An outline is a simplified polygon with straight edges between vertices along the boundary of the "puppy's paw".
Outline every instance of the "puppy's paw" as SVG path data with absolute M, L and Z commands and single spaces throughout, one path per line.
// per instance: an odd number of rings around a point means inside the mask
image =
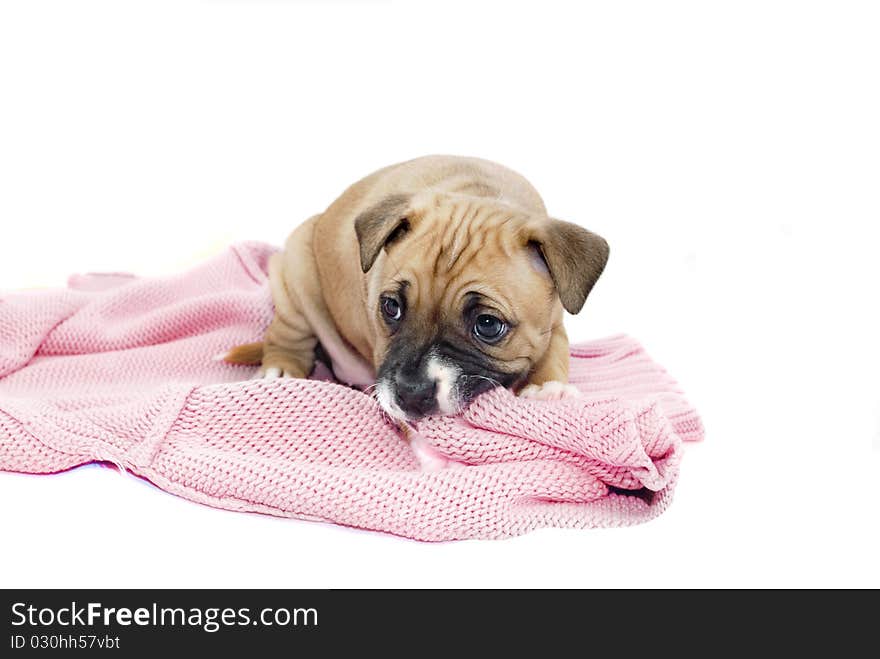
M 289 372 L 279 367 L 263 367 L 265 368 L 260 368 L 256 376 L 256 379 L 276 379 L 294 377 Z
M 532 384 L 528 385 L 521 390 L 518 395 L 525 398 L 536 400 L 559 400 L 577 398 L 582 397 L 581 393 L 574 385 L 558 381 L 549 381 L 540 385 Z
M 302 378 L 306 376 L 301 374 L 301 370 L 291 366 L 286 368 L 283 366 L 264 364 L 256 373 L 252 379 L 265 379 L 296 378 Z

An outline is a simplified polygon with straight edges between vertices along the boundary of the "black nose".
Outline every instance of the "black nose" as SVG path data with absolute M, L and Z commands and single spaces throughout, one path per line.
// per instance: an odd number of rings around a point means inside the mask
M 436 410 L 437 405 L 436 396 L 436 381 L 416 375 L 410 375 L 404 372 L 399 372 L 396 378 L 396 395 L 397 403 L 408 416 L 418 418 L 429 414 Z

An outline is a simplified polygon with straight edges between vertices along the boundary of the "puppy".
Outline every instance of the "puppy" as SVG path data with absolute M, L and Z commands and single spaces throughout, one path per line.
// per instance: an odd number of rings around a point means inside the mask
M 375 385 L 378 401 L 390 416 L 400 421 L 415 421 L 428 414 L 455 414 L 480 393 L 499 385 L 532 397 L 551 398 L 566 396 L 569 353 L 562 312 L 578 313 L 606 264 L 610 248 L 603 238 L 579 226 L 549 217 L 539 194 L 524 178 L 501 165 L 469 157 L 428 156 L 381 169 L 351 186 L 321 214 L 311 218 L 292 232 L 283 250 L 272 257 L 268 267 L 276 313 L 261 343 L 238 346 L 223 357 L 230 363 L 260 363 L 262 377 L 307 377 L 315 366 L 316 352 L 325 354 L 338 381 L 360 386 Z

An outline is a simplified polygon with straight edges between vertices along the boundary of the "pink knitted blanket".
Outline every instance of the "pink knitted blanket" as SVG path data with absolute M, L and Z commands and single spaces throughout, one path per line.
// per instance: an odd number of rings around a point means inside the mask
M 93 461 L 110 461 L 172 493 L 215 507 L 331 522 L 432 541 L 513 536 L 540 527 L 592 527 L 634 524 L 659 515 L 669 504 L 679 468 L 682 442 L 702 438 L 701 422 L 674 381 L 631 339 L 621 336 L 571 347 L 571 380 L 586 397 L 554 402 L 521 399 L 500 388 L 480 396 L 460 418 L 438 417 L 419 423 L 419 436 L 453 465 L 439 471 L 422 470 L 414 453 L 370 396 L 351 388 L 321 380 L 250 380 L 253 369 L 214 361 L 211 357 L 236 344 L 259 340 L 273 313 L 265 266 L 274 247 L 247 242 L 183 274 L 158 279 L 109 274 L 73 276 L 66 289 L 0 295 L 0 470 L 48 474 Z

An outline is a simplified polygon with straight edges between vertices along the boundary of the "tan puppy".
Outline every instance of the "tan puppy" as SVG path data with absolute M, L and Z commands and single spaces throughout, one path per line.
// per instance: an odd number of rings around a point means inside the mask
M 473 158 L 430 156 L 387 167 L 350 186 L 326 211 L 300 225 L 270 262 L 270 279 L 276 312 L 262 343 L 235 347 L 224 358 L 231 363 L 262 363 L 262 376 L 308 377 L 316 361 L 316 350 L 323 348 L 339 381 L 357 385 L 376 384 L 378 401 L 393 418 L 414 421 L 425 415 L 457 413 L 478 394 L 494 386 L 505 386 L 539 398 L 565 395 L 569 354 L 562 312 L 578 313 L 605 265 L 609 250 L 604 239 L 574 224 L 549 218 L 540 196 L 523 177 L 495 163 Z

